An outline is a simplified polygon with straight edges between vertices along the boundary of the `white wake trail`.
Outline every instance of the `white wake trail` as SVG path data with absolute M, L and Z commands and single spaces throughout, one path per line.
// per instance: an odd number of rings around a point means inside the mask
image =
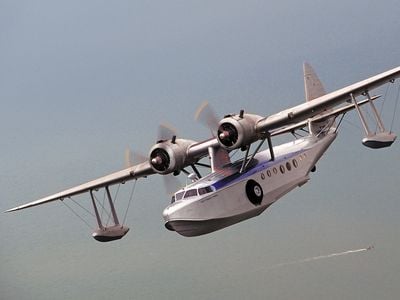
M 281 263 L 272 266 L 267 269 L 274 269 L 291 265 L 300 264 L 318 260 L 330 258 L 340 256 L 357 253 L 364 252 L 372 249 L 372 247 L 367 247 L 369 248 L 364 248 L 352 250 L 344 251 L 345 252 L 334 253 L 326 255 L 317 256 L 303 259 L 289 262 Z

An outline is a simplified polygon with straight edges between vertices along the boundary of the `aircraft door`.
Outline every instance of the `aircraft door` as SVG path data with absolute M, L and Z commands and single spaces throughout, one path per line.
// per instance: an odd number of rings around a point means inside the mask
M 257 205 L 261 205 L 261 204 L 263 197 L 263 191 L 261 185 L 256 182 L 257 181 L 250 179 L 252 180 L 248 180 L 246 184 L 246 194 L 251 203 L 257 206 Z

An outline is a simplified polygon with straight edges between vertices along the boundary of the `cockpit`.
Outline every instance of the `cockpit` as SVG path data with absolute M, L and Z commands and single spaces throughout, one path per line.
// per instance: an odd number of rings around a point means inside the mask
M 179 191 L 172 196 L 171 203 L 174 203 L 175 201 L 179 201 L 179 200 L 191 198 L 197 196 L 202 195 L 213 192 L 215 190 L 210 186 L 204 186 L 206 187 L 195 188 L 182 191 Z

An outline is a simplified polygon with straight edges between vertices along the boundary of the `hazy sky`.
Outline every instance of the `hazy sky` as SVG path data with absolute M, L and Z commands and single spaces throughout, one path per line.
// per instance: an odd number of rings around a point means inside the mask
M 400 23 L 398 1 L 234 1 L 92 1 L 30 1 L 0 0 L 0 169 L 1 211 L 120 169 L 124 166 L 124 151 L 127 146 L 145 154 L 155 141 L 158 124 L 166 121 L 178 128 L 180 136 L 196 139 L 208 138 L 208 131 L 192 119 L 197 106 L 207 98 L 220 116 L 243 108 L 247 111 L 267 115 L 304 101 L 302 62 L 309 61 L 319 74 L 328 92 L 400 65 L 399 35 Z M 0 299 L 368 299 L 397 299 L 400 292 L 399 176 L 400 158 L 398 141 L 391 149 L 373 151 L 361 146 L 362 133 L 354 113 L 342 127 L 339 137 L 320 162 L 310 182 L 277 202 L 261 216 L 212 234 L 196 238 L 184 238 L 163 228 L 162 210 L 169 202 L 159 176 L 138 181 L 127 224 L 132 229 L 122 241 L 101 245 L 92 239 L 90 230 L 59 202 L 16 213 L 0 215 Z M 274 265 L 320 255 L 366 247 L 375 244 L 375 250 L 323 260 L 271 269 Z M 130 184 L 121 193 L 122 212 L 126 206 Z M 392 107 L 388 97 L 385 115 L 390 124 Z M 399 117 L 392 129 L 400 133 Z M 75 198 L 85 204 L 90 199 L 86 196 Z

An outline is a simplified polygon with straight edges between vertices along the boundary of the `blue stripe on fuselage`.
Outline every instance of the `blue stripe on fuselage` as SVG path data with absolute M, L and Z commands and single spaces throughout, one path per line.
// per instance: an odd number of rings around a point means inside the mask
M 250 177 L 255 174 L 273 166 L 280 164 L 281 162 L 291 158 L 305 151 L 303 150 L 295 152 L 286 154 L 278 158 L 273 161 L 266 161 L 259 163 L 255 166 L 247 171 L 243 173 L 239 173 L 239 171 L 218 181 L 211 185 L 217 190 L 221 189 L 229 185 L 232 185 L 236 183 L 244 180 L 249 177 Z

